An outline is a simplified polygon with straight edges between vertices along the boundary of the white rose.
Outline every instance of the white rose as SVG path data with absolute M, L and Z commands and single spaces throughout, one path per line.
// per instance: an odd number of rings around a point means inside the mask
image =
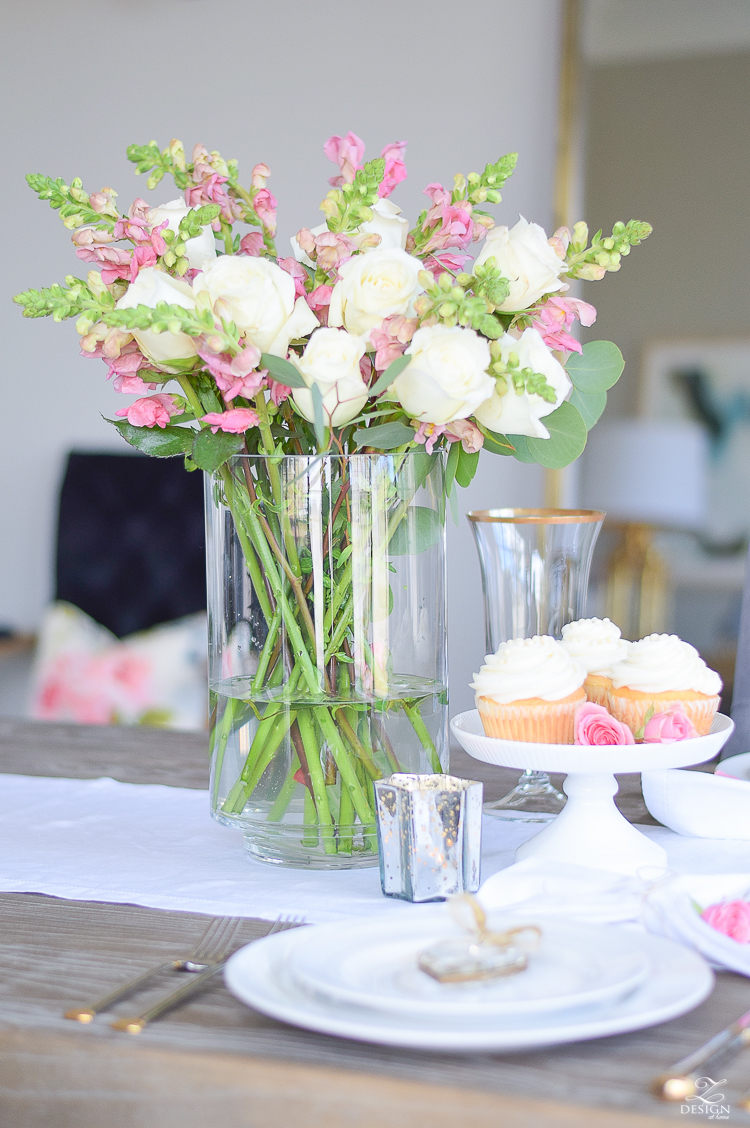
M 435 325 L 417 330 L 405 354 L 411 357 L 410 362 L 394 381 L 392 389 L 408 415 L 422 422 L 445 424 L 455 420 L 467 418 L 493 392 L 494 382 L 487 372 L 491 357 L 487 341 L 472 329 Z
M 367 234 L 375 233 L 381 236 L 381 241 L 375 249 L 381 250 L 386 249 L 405 249 L 409 226 L 408 220 L 401 215 L 401 209 L 387 199 L 378 199 L 372 206 L 373 218 L 364 223 L 355 231 L 346 233 L 358 246 Z M 296 260 L 311 267 L 315 265 L 306 253 L 300 247 L 297 239 L 295 235 L 289 239 Z M 316 237 L 328 230 L 326 223 L 310 229 L 311 234 Z
M 359 363 L 365 352 L 366 343 L 362 338 L 337 328 L 319 328 L 312 335 L 301 356 L 295 363 L 309 389 L 316 383 L 322 395 L 324 416 L 329 426 L 343 426 L 352 420 L 362 409 L 368 397 L 368 389 L 361 375 Z M 314 422 L 314 411 L 311 391 L 304 389 L 293 389 L 293 398 L 302 415 L 309 421 Z
M 527 222 L 522 216 L 512 229 L 502 226 L 493 228 L 487 235 L 480 253 L 475 260 L 475 265 L 481 265 L 490 257 L 494 257 L 499 271 L 510 283 L 509 295 L 498 308 L 504 312 L 514 312 L 528 308 L 546 294 L 567 289 L 567 284 L 558 277 L 566 268 L 566 264 L 560 259 L 547 241 L 546 233 L 539 225 Z
M 154 308 L 161 301 L 193 311 L 196 305 L 192 288 L 186 281 L 172 277 L 156 267 L 144 267 L 139 273 L 126 292 L 116 303 L 117 309 L 127 309 L 142 305 Z M 185 333 L 167 331 L 160 333 L 150 330 L 132 329 L 132 334 L 142 352 L 161 370 L 170 371 L 168 361 L 194 357 L 197 351 L 194 339 Z
M 286 355 L 290 338 L 308 333 L 320 323 L 302 298 L 295 302 L 295 283 L 289 274 L 265 258 L 245 256 L 224 255 L 207 264 L 194 281 L 194 293 L 207 292 L 214 309 L 219 299 L 221 315 L 234 322 L 249 344 L 253 344 L 263 352 L 272 352 L 276 355 Z
M 204 225 L 200 235 L 185 242 L 185 254 L 190 268 L 199 269 L 216 257 L 216 247 L 214 233 L 210 225 Z M 155 227 L 167 221 L 170 230 L 178 231 L 180 222 L 192 209 L 186 205 L 182 199 L 178 198 L 165 204 L 159 205 L 149 211 L 148 222 Z
M 414 316 L 414 300 L 423 289 L 417 278 L 424 265 L 420 260 L 400 249 L 384 249 L 376 248 L 368 253 L 356 255 L 340 266 L 339 279 L 332 291 L 328 321 L 331 326 L 343 326 L 353 333 L 364 337 L 385 318 L 392 315 Z
M 564 401 L 572 387 L 567 373 L 544 342 L 536 329 L 527 328 L 518 340 L 506 333 L 500 341 L 502 359 L 506 362 L 514 353 L 518 360 L 518 366 L 521 370 L 528 368 L 545 376 L 548 384 L 555 390 L 555 402 L 548 402 L 536 393 L 530 394 L 524 391 L 519 395 L 509 381 L 506 393 L 499 395 L 496 387 L 491 397 L 474 412 L 475 418 L 490 430 L 504 434 L 511 434 L 548 439 L 549 432 L 539 419 L 551 413 Z

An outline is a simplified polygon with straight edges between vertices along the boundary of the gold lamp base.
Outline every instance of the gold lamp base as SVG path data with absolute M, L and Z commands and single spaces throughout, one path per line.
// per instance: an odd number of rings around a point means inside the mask
M 669 575 L 668 566 L 655 547 L 654 540 L 657 529 L 654 525 L 638 523 L 627 523 L 616 526 L 620 531 L 620 542 L 608 561 L 607 570 L 605 614 L 620 627 L 624 638 L 639 639 L 649 634 L 666 632 L 668 623 Z

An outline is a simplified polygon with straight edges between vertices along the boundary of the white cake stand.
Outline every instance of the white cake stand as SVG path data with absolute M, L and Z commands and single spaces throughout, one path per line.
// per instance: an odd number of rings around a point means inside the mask
M 690 766 L 707 761 L 716 756 L 733 731 L 733 721 L 718 713 L 709 735 L 673 743 L 599 747 L 510 741 L 486 736 L 478 712 L 474 710 L 459 714 L 451 722 L 451 730 L 468 755 L 485 762 L 507 767 L 567 773 L 563 788 L 569 798 L 561 813 L 540 832 L 522 844 L 516 852 L 516 861 L 531 857 L 569 863 L 633 875 L 643 866 L 666 866 L 666 851 L 640 832 L 621 815 L 612 799 L 619 789 L 614 773 L 629 773 Z

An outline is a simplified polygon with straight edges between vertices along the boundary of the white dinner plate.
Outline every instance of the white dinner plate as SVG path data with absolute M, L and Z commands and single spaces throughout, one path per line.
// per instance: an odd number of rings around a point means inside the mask
M 228 988 L 244 1003 L 282 1022 L 336 1036 L 374 1043 L 442 1051 L 513 1050 L 579 1041 L 626 1032 L 662 1023 L 695 1008 L 710 994 L 714 980 L 713 974 L 699 955 L 669 940 L 647 934 L 632 934 L 650 960 L 651 971 L 644 983 L 626 997 L 604 1008 L 586 1008 L 543 1016 L 510 1017 L 481 1014 L 470 1018 L 437 1014 L 429 1017 L 396 1014 L 326 1001 L 303 991 L 286 972 L 290 958 L 300 944 L 305 945 L 307 928 L 282 933 L 255 942 L 237 952 L 228 963 L 224 973 Z
M 413 1015 L 475 1016 L 490 1013 L 499 1016 L 534 1015 L 608 1003 L 639 987 L 650 971 L 649 957 L 628 931 L 534 915 L 490 914 L 490 928 L 500 931 L 510 927 L 537 924 L 543 930 L 538 948 L 529 954 L 528 968 L 518 975 L 466 984 L 440 984 L 417 967 L 418 955 L 437 940 L 470 937 L 452 921 L 444 907 L 405 922 L 404 918 L 327 924 L 308 931 L 289 956 L 288 973 L 305 991 L 331 1001 Z

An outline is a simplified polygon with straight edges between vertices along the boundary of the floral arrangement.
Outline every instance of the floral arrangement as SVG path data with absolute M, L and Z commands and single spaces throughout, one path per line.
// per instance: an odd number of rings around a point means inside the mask
M 517 162 L 510 153 L 476 173 L 456 175 L 451 189 L 435 182 L 426 187 L 427 205 L 411 226 L 390 195 L 406 176 L 404 143 L 393 143 L 367 162 L 363 142 L 351 133 L 329 138 L 323 148 L 338 170 L 321 205 L 324 223 L 296 232 L 288 255 L 275 248 L 277 202 L 268 187 L 269 168 L 257 163 L 245 188 L 235 162 L 196 144 L 189 162 L 181 141 L 129 147 L 128 156 L 153 190 L 168 174 L 182 197 L 154 206 L 139 198 L 123 213 L 111 188 L 88 194 L 80 182 L 29 175 L 30 187 L 60 215 L 89 274 L 15 297 L 25 316 L 75 319 L 83 356 L 104 359 L 116 391 L 137 397 L 112 421 L 126 441 L 151 456 L 184 456 L 186 466 L 212 474 L 214 505 L 234 521 L 224 555 L 240 588 L 248 576 L 253 594 L 225 630 L 219 675 L 211 683 L 212 801 L 219 821 L 251 826 L 303 822 L 302 847 L 320 850 L 332 862 L 375 850 L 373 780 L 393 771 L 440 771 L 447 744 L 445 678 L 394 668 L 393 608 L 415 582 L 416 565 L 396 582 L 400 559 L 428 555 L 442 537 L 446 499 L 473 479 L 481 449 L 556 469 L 578 458 L 622 368 L 622 356 L 611 342 L 577 343 L 572 323 L 593 324 L 595 309 L 567 292 L 572 281 L 601 279 L 651 232 L 648 224 L 632 220 L 590 238 L 585 222 L 547 234 L 522 218 L 513 227 L 497 226 L 489 213 Z M 351 468 L 362 453 L 377 464 L 365 489 Z M 352 500 L 357 489 L 379 521 L 365 527 Z M 306 541 L 304 517 L 313 494 L 319 521 Z
M 267 187 L 269 168 L 256 164 L 248 189 L 240 185 L 237 163 L 196 144 L 189 163 L 181 141 L 129 147 L 128 156 L 153 189 L 169 174 L 184 197 L 154 207 L 139 197 L 123 215 L 111 187 L 88 195 L 81 182 L 28 175 L 30 187 L 60 213 L 80 259 L 94 267 L 85 280 L 68 276 L 63 284 L 17 295 L 25 317 L 75 318 L 83 356 L 104 358 L 116 390 L 138 396 L 114 422 L 127 442 L 154 456 L 185 455 L 190 466 L 213 471 L 239 450 L 272 452 L 433 449 L 439 443 L 450 447 L 448 485 L 471 480 L 480 448 L 556 468 L 576 459 L 623 365 L 617 348 L 603 341 L 582 348 L 570 332 L 573 322 L 594 323 L 594 307 L 564 294 L 573 279 L 600 279 L 651 232 L 646 222 L 617 223 L 609 236 L 589 234 L 585 223 L 557 230 L 549 240 L 540 226 L 522 219 L 513 227 L 497 226 L 483 206 L 500 202 L 502 186 L 515 168 L 517 154 L 508 154 L 478 173 L 456 176 L 451 190 L 433 182 L 425 190 L 429 203 L 412 228 L 389 196 L 406 175 L 404 142 L 386 146 L 380 158 L 364 162 L 364 142 L 352 133 L 327 139 L 324 151 L 340 168 L 321 207 L 326 223 L 297 233 L 288 257 L 276 251 L 276 200 Z M 240 222 L 251 228 L 244 236 L 234 229 Z M 163 390 L 175 381 L 180 393 Z M 471 249 L 480 248 L 468 270 Z
M 610 714 L 606 707 L 590 702 L 584 702 L 576 712 L 575 725 L 575 743 L 579 745 L 598 746 L 631 745 L 637 743 L 670 743 L 693 738 L 698 735 L 695 728 L 679 705 L 665 712 L 656 713 L 651 709 L 643 726 L 634 734 L 628 726 Z

